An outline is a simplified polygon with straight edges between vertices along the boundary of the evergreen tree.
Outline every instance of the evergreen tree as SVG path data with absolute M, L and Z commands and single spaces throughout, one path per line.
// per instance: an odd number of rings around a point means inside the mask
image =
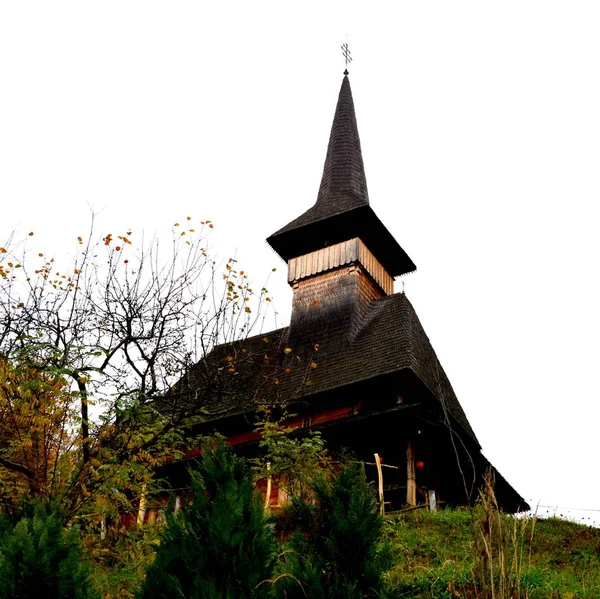
M 149 569 L 141 595 L 145 599 L 180 597 L 191 599 L 239 599 L 266 597 L 270 591 L 270 585 L 267 581 L 271 576 L 276 556 L 276 548 L 271 525 L 267 523 L 260 499 L 254 492 L 252 481 L 245 461 L 235 456 L 222 441 L 204 444 L 198 470 L 191 473 L 192 501 L 176 514 L 171 509 L 167 515 L 167 525 L 153 565 Z
M 73 599 L 87 598 L 96 596 L 92 590 L 89 568 L 81 559 L 81 548 L 78 527 L 64 528 L 62 519 L 58 510 L 37 505 L 15 523 L 5 515 L 0 524 L 0 599 L 16 598 Z
M 278 591 L 291 599 L 297 597 L 340 599 L 360 597 L 382 596 L 382 585 L 381 574 L 388 565 L 390 556 L 388 547 L 379 541 L 383 520 L 379 514 L 377 503 L 373 489 L 368 485 L 362 467 L 357 464 L 351 464 L 342 468 L 338 474 L 330 477 L 324 476 L 317 480 L 314 486 L 314 502 L 293 499 L 288 518 L 295 530 L 291 538 L 283 568 L 287 576 L 279 578 Z

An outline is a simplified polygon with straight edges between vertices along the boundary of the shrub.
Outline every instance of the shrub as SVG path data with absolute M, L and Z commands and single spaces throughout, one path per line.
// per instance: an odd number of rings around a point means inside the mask
M 282 575 L 278 581 L 278 589 L 283 591 L 286 597 L 306 597 L 314 599 L 325 597 L 332 599 L 352 597 L 381 596 L 383 588 L 381 574 L 389 566 L 390 555 L 388 546 L 381 543 L 381 531 L 383 520 L 380 515 L 374 491 L 367 483 L 363 469 L 356 463 L 342 468 L 338 474 L 330 477 L 324 476 L 316 480 L 314 487 L 314 502 L 307 502 L 294 498 L 286 520 L 297 528 L 291 537 L 285 556 Z
M 211 445 L 204 443 L 198 470 L 191 473 L 192 501 L 177 514 L 171 509 L 167 515 L 167 525 L 154 563 L 149 570 L 141 596 L 145 598 L 178 597 L 205 599 L 213 598 L 236 599 L 267 596 L 271 585 L 265 582 L 270 578 L 276 557 L 276 551 L 272 526 L 266 521 L 260 498 L 253 491 L 252 480 L 244 460 L 234 456 L 229 448 L 219 441 Z
M 59 510 L 38 505 L 33 510 L 33 514 L 23 516 L 14 524 L 5 515 L 0 531 L 0 598 L 22 598 L 41 597 L 45 599 L 64 598 L 86 598 L 96 596 L 91 586 L 88 566 L 82 561 L 79 531 L 76 526 L 64 528 Z

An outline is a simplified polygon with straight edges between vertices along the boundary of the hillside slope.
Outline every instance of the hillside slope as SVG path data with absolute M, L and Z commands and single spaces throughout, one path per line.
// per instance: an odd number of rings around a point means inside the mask
M 394 566 L 386 576 L 393 597 L 412 599 L 435 598 L 443 599 L 493 597 L 497 599 L 524 597 L 532 599 L 600 599 L 600 530 L 557 519 L 519 519 L 500 515 L 479 505 L 473 512 L 466 510 L 445 510 L 435 513 L 420 510 L 393 515 L 386 519 L 386 537 L 393 550 Z

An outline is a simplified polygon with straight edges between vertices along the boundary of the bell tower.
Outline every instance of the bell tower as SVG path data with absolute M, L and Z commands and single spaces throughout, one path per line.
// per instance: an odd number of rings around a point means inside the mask
M 417 270 L 415 265 L 370 207 L 366 179 L 353 99 L 347 70 L 345 71 L 336 107 L 321 181 L 316 202 L 311 208 L 269 237 L 266 242 L 288 263 L 288 281 L 294 290 L 289 343 L 297 351 L 327 342 L 323 350 L 337 351 L 359 331 L 366 308 L 372 300 L 393 294 L 393 278 Z

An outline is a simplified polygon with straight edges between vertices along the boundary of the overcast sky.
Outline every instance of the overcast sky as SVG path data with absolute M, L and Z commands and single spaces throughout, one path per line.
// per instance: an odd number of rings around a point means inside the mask
M 270 283 L 283 325 L 289 318 L 291 299 L 283 264 L 263 240 L 315 202 L 344 64 L 339 46 L 347 40 L 355 60 L 349 68 L 372 207 L 416 263 L 418 272 L 405 277 L 405 287 L 489 460 L 532 505 L 558 506 L 557 513 L 600 523 L 599 430 L 600 303 L 598 213 L 600 194 L 600 4 L 595 1 L 305 2 L 191 2 L 108 1 L 94 2 L 0 2 L 0 241 L 14 229 L 34 232 L 46 251 L 66 251 L 62 244 L 88 229 L 90 209 L 100 213 L 99 226 L 109 230 L 164 231 L 187 215 L 216 222 L 214 241 L 222 257 L 234 253 L 258 282 L 279 266 Z

